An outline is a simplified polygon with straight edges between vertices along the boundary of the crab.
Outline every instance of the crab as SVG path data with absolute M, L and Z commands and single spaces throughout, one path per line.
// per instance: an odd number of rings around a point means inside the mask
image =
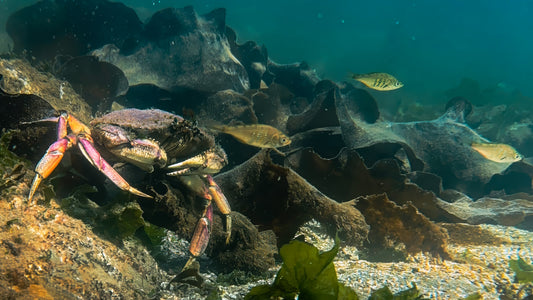
M 202 183 L 194 188 L 207 203 L 197 224 L 189 248 L 191 258 L 200 256 L 205 250 L 208 244 L 213 216 L 212 200 L 226 217 L 227 243 L 229 241 L 231 229 L 230 206 L 220 187 L 216 184 L 211 175 L 217 172 L 228 163 L 226 155 L 221 147 L 215 144 L 214 138 L 203 131 L 190 122 L 177 115 L 157 109 L 140 110 L 136 109 L 122 109 L 92 120 L 89 127 L 65 111 L 57 117 L 41 120 L 57 122 L 57 141 L 52 144 L 34 169 L 36 173 L 27 199 L 31 203 L 33 196 L 42 180 L 48 177 L 60 162 L 65 152 L 73 146 L 77 145 L 84 157 L 119 188 L 141 197 L 151 198 L 153 197 L 131 186 L 102 156 L 99 151 L 109 153 L 118 159 L 136 166 L 147 172 L 153 172 L 155 167 L 165 169 L 170 176 L 181 176 L 186 175 L 195 177 Z

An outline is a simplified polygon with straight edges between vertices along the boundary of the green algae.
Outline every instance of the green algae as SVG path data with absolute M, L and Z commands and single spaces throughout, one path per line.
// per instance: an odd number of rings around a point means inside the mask
M 117 235 L 121 238 L 132 236 L 135 232 L 145 224 L 142 215 L 143 212 L 140 207 L 136 202 L 130 202 L 127 206 L 123 206 L 117 207 L 111 211 L 111 216 L 106 223 L 113 228 Z
M 8 131 L 2 131 L 0 138 L 0 190 L 2 194 L 9 193 L 8 190 L 10 187 L 15 186 L 22 180 L 26 173 L 29 168 L 29 162 L 19 157 L 8 149 L 13 135 L 14 133 L 13 129 Z
M 461 299 L 462 300 L 476 300 L 483 299 L 483 298 L 479 292 L 474 292 L 476 293 L 471 294 L 466 297 Z
M 520 283 L 533 283 L 533 266 L 525 261 L 521 258 L 520 257 L 516 260 L 509 260 L 509 265 L 511 269 L 515 272 L 515 280 Z
M 216 281 L 219 286 L 223 286 L 242 285 L 259 281 L 260 280 L 265 280 L 270 278 L 276 273 L 273 271 L 268 271 L 261 273 L 257 273 L 237 269 L 225 274 L 222 273 L 217 275 Z
M 82 185 L 75 188 L 73 192 L 70 196 L 61 199 L 60 203 L 63 210 L 71 216 L 81 220 L 93 227 L 95 231 L 99 232 L 111 237 L 122 239 L 132 236 L 138 229 L 145 225 L 145 221 L 142 217 L 142 210 L 137 202 L 127 201 L 123 201 L 123 199 L 116 199 L 112 203 L 102 206 L 100 206 L 92 201 L 87 195 L 92 193 L 96 193 L 97 189 L 93 186 L 87 185 Z
M 15 131 L 9 130 L 2 133 L 0 137 L 0 170 L 3 174 L 8 170 L 6 169 L 11 169 L 15 167 L 19 163 L 23 162 L 27 163 L 28 162 L 19 157 L 8 149 L 12 138 Z
M 145 222 L 143 228 L 144 233 L 148 239 L 149 243 L 149 246 L 153 248 L 154 247 L 161 245 L 166 235 L 166 230 L 163 228 L 152 224 L 147 222 Z
M 318 249 L 312 245 L 296 240 L 294 240 L 280 248 L 280 254 L 283 260 L 283 264 L 276 277 L 272 285 L 261 285 L 253 288 L 244 299 L 269 299 L 273 298 L 294 299 L 298 296 L 298 299 L 358 299 L 356 293 L 351 289 L 338 282 L 335 268 L 333 261 L 339 249 L 340 242 L 337 236 L 333 249 L 320 254 Z

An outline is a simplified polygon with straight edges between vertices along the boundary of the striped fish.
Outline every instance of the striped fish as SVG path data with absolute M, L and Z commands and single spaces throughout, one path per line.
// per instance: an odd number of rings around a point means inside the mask
M 355 80 L 359 81 L 368 87 L 376 90 L 383 91 L 388 91 L 397 89 L 402 87 L 404 83 L 402 83 L 393 76 L 389 74 L 385 73 L 370 73 L 366 74 L 352 74 L 351 77 Z

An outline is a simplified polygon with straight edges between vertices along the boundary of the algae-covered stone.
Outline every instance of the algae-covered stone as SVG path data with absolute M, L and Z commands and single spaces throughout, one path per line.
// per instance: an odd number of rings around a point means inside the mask
M 139 206 L 137 202 L 131 202 L 124 206 L 120 206 L 115 208 L 110 212 L 111 218 L 108 219 L 109 228 L 110 232 L 116 232 L 118 236 L 122 238 L 130 236 L 134 234 L 136 230 L 140 228 L 144 225 L 144 221 L 142 217 L 143 212 Z
M 87 194 L 93 193 L 97 191 L 94 186 L 83 185 L 78 188 L 68 197 L 61 199 L 61 206 L 69 215 L 82 220 L 86 223 L 92 225 L 96 231 L 102 232 L 111 237 L 117 237 L 122 239 L 129 236 L 133 235 L 135 231 L 144 225 L 144 219 L 141 217 L 143 212 L 137 202 L 129 202 L 121 203 L 120 199 L 115 199 L 115 202 L 104 206 L 100 206 L 88 198 Z
M 152 246 L 156 246 L 161 244 L 166 235 L 166 230 L 158 226 L 145 222 L 143 229 L 150 242 Z
M 0 194 L 5 195 L 9 193 L 9 188 L 14 187 L 15 189 L 20 188 L 19 186 L 25 179 L 23 178 L 27 175 L 27 171 L 29 167 L 29 162 L 20 158 L 12 152 L 8 150 L 8 146 L 11 140 L 12 132 L 1 133 L 0 140 L 0 175 Z M 28 178 L 25 180 L 29 180 Z
M 4 59 L 0 59 L 0 88 L 6 93 L 14 95 L 23 94 L 38 96 L 46 101 L 56 110 L 65 110 L 72 114 L 82 122 L 88 122 L 91 117 L 91 109 L 87 103 L 76 93 L 68 83 L 57 79 L 50 74 L 43 73 L 31 66 L 28 62 L 17 59 L 8 60 Z

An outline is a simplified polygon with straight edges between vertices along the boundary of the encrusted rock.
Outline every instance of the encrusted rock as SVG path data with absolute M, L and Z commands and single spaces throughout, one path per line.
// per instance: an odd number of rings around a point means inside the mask
M 337 231 L 343 242 L 353 245 L 360 245 L 366 238 L 368 229 L 363 217 L 353 206 L 339 203 L 327 197 L 292 170 L 273 163 L 270 158 L 268 150 L 263 150 L 247 161 L 230 171 L 217 175 L 215 179 L 224 191 L 234 209 L 241 212 L 250 218 L 253 223 L 265 229 L 272 229 L 278 238 L 278 244 L 282 245 L 292 239 L 301 225 L 313 218 L 322 224 L 333 237 Z
M 36 58 L 52 60 L 58 54 L 76 56 L 83 55 L 106 44 L 112 43 L 125 50 L 133 46 L 141 33 L 142 25 L 134 10 L 121 3 L 103 0 L 70 1 L 64 0 L 56 1 L 40 1 L 30 6 L 24 8 L 12 14 L 7 21 L 6 30 L 14 42 L 14 51 L 18 53 L 25 51 Z
M 214 93 L 221 90 L 230 89 L 241 92 L 249 88 L 248 76 L 244 67 L 235 56 L 231 53 L 229 44 L 224 34 L 225 26 L 225 10 L 220 9 L 199 17 L 191 6 L 180 9 L 169 8 L 156 12 L 146 24 L 144 33 L 146 40 L 145 44 L 130 55 L 123 55 L 117 47 L 108 45 L 92 52 L 92 55 L 99 57 L 102 61 L 110 62 L 123 70 L 131 85 L 144 84 L 152 84 L 170 91 L 181 89 L 188 89 L 205 93 Z
M 17 59 L 12 60 L 0 59 L 0 76 L 1 74 L 0 88 L 6 93 L 14 95 L 23 94 L 34 95 L 43 99 L 51 105 L 56 111 L 65 110 L 74 115 L 83 122 L 88 122 L 91 117 L 91 108 L 72 88 L 68 82 L 58 80 L 52 75 L 38 71 L 25 61 Z

